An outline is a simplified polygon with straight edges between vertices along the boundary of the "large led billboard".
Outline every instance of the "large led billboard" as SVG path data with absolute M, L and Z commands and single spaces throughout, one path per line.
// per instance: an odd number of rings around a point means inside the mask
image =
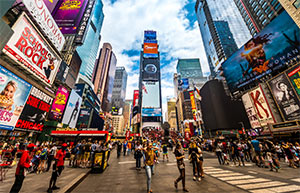
M 8 70 L 0 65 L 0 129 L 11 130 L 14 128 L 21 113 L 23 111 L 24 105 L 27 99 L 30 92 L 32 86 L 31 85 Z
M 51 13 L 52 13 L 52 12 L 56 6 L 59 1 L 60 0 L 43 0 L 46 6 Z
M 87 0 L 79 0 L 73 1 L 67 0 L 63 0 L 55 9 L 52 14 L 57 24 L 60 28 L 62 33 L 65 34 L 76 34 L 82 18 L 83 16 L 89 1 Z
M 225 61 L 222 65 L 227 82 L 230 89 L 233 92 L 262 77 L 275 71 L 282 69 L 288 61 L 300 54 L 299 46 L 297 42 L 297 37 L 300 37 L 300 31 L 298 27 L 286 12 L 284 12 L 278 16 L 267 26 L 263 30 L 250 40 L 229 58 Z
M 143 49 L 144 53 L 144 58 L 157 58 L 158 56 L 158 44 L 156 43 L 144 43 Z
M 155 108 L 157 109 L 151 108 L 142 108 L 142 116 L 145 117 L 152 116 L 150 117 L 157 116 L 162 116 L 162 113 L 160 108 Z
M 299 64 L 295 66 L 294 66 L 286 71 L 286 73 L 290 80 L 293 86 L 296 91 L 299 98 L 300 98 L 300 64 Z
M 137 104 L 138 106 L 139 94 L 139 90 L 134 90 L 133 102 L 133 106 L 134 108 Z
M 77 94 L 75 90 L 72 90 L 70 95 L 68 103 L 65 111 L 64 114 L 62 121 L 62 123 L 66 124 L 71 128 L 75 128 L 76 126 L 77 121 L 79 114 L 80 107 L 82 102 L 82 98 Z
M 160 95 L 159 82 L 142 81 L 142 107 L 145 108 L 160 108 Z
M 159 68 L 160 68 L 159 64 L 159 60 L 156 58 L 157 59 L 149 58 L 145 58 L 143 61 L 143 68 L 142 79 L 145 80 L 155 81 L 159 80 Z
M 144 39 L 147 40 L 156 40 L 157 35 L 156 37 L 156 31 L 152 31 L 150 30 L 148 31 L 144 31 Z
M 50 112 L 48 116 L 48 119 L 54 120 L 60 122 L 62 117 L 62 115 L 66 106 L 67 101 L 69 96 L 69 92 L 65 87 L 61 86 L 60 86 L 57 91 L 56 96 L 52 105 Z
M 53 82 L 62 60 L 58 54 L 51 48 L 47 42 L 34 27 L 32 23 L 27 16 L 23 13 L 15 23 L 12 28 L 14 33 L 8 42 L 4 49 L 4 53 L 6 54 L 29 72 L 47 84 L 51 85 Z
M 286 121 L 299 120 L 300 116 L 300 102 L 298 97 L 292 86 L 289 81 L 288 78 L 285 73 L 280 74 L 269 81 L 268 80 L 268 84 L 273 94 L 275 100 L 283 116 Z

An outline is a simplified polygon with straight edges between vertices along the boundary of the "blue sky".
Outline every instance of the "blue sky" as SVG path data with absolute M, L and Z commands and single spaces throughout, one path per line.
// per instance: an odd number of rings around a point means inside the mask
M 139 61 L 141 46 L 143 39 L 143 30 L 153 30 L 157 31 L 158 40 L 161 59 L 162 94 L 163 104 L 163 111 L 166 112 L 166 97 L 174 97 L 173 78 L 173 74 L 176 70 L 177 58 L 200 58 L 202 69 L 205 74 L 208 74 L 208 66 L 196 17 L 194 8 L 196 0 L 104 0 L 104 12 L 105 16 L 102 31 L 102 38 L 101 43 L 108 42 L 112 45 L 113 50 L 117 57 L 117 66 L 125 66 L 129 76 L 127 86 L 126 99 L 132 99 L 133 95 L 133 90 L 137 89 L 139 73 Z

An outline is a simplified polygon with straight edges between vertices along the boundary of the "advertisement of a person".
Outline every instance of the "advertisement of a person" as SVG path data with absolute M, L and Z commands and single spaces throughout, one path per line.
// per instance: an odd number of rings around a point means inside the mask
M 82 98 L 77 94 L 75 90 L 72 90 L 70 96 L 69 95 L 69 100 L 66 107 L 62 121 L 62 123 L 66 124 L 71 128 L 75 128 L 76 126 L 77 121 L 79 116 L 79 110 L 82 102 Z
M 18 119 L 22 111 L 29 94 L 32 86 L 28 83 L 3 67 L 1 65 L 0 68 L 0 92 L 1 90 L 0 97 L 0 129 L 12 130 L 15 126 L 16 122 Z

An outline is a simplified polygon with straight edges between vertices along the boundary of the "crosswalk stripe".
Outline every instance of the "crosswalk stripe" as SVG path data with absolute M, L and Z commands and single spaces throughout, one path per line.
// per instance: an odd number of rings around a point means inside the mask
M 249 175 L 245 175 L 243 176 L 239 176 L 229 177 L 217 178 L 223 181 L 232 180 L 246 179 L 250 179 L 255 177 Z
M 300 178 L 294 178 L 296 179 L 291 179 L 291 180 L 296 182 L 300 182 Z
M 222 171 L 224 169 L 216 168 L 210 168 L 212 169 L 209 168 L 207 169 L 203 168 L 207 171 Z
M 208 166 L 206 166 L 202 168 L 206 169 L 213 168 L 215 167 Z
M 276 181 L 273 181 L 269 182 L 265 182 L 252 184 L 236 185 L 239 187 L 243 189 L 247 189 L 247 190 L 251 189 L 266 188 L 278 186 L 286 185 L 287 183 Z
M 294 185 L 289 185 L 285 186 L 282 186 L 274 188 L 263 189 L 255 190 L 251 190 L 252 193 L 265 193 L 274 192 L 278 193 L 289 192 L 300 190 L 300 186 Z
M 270 181 L 269 179 L 261 178 L 258 178 L 254 179 L 240 180 L 234 181 L 230 181 L 226 182 L 229 183 L 233 185 L 244 184 L 254 183 L 261 182 L 266 182 Z
M 211 176 L 216 177 L 223 177 L 236 176 L 240 176 L 245 174 L 237 173 L 224 173 L 222 174 L 210 174 Z
M 210 174 L 219 174 L 226 173 L 230 173 L 233 171 L 220 170 L 222 171 L 206 171 L 204 170 L 205 173 Z

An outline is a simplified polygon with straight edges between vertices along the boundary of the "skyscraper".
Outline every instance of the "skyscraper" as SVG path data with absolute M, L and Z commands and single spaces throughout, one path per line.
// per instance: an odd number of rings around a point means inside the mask
M 114 83 L 112 93 L 112 107 L 115 107 L 119 109 L 124 107 L 125 98 L 126 94 L 127 80 L 127 73 L 125 69 L 125 67 L 117 67 L 115 72 Z
M 222 62 L 232 54 L 230 50 L 235 50 L 236 47 L 235 44 L 240 47 L 249 40 L 251 36 L 236 6 L 232 0 L 197 0 L 195 7 L 198 23 L 200 30 L 206 54 L 212 77 L 216 76 L 216 72 L 220 67 Z M 230 45 L 226 43 L 230 41 Z
M 100 43 L 101 36 L 100 34 L 103 22 L 104 17 L 103 10 L 103 5 L 102 0 L 98 0 L 94 2 L 94 7 L 91 13 L 91 18 L 89 21 L 86 34 L 85 40 L 83 44 L 76 49 L 82 61 L 82 63 L 79 74 L 78 79 L 84 80 L 84 82 L 91 84 L 92 77 L 93 71 L 95 64 Z
M 279 0 L 279 1 L 284 8 L 292 18 L 298 26 L 300 29 L 300 0 L 292 0 L 294 1 L 288 0 Z
M 284 10 L 278 0 L 234 0 L 234 1 L 238 8 L 252 36 L 256 35 L 259 32 L 278 15 Z

